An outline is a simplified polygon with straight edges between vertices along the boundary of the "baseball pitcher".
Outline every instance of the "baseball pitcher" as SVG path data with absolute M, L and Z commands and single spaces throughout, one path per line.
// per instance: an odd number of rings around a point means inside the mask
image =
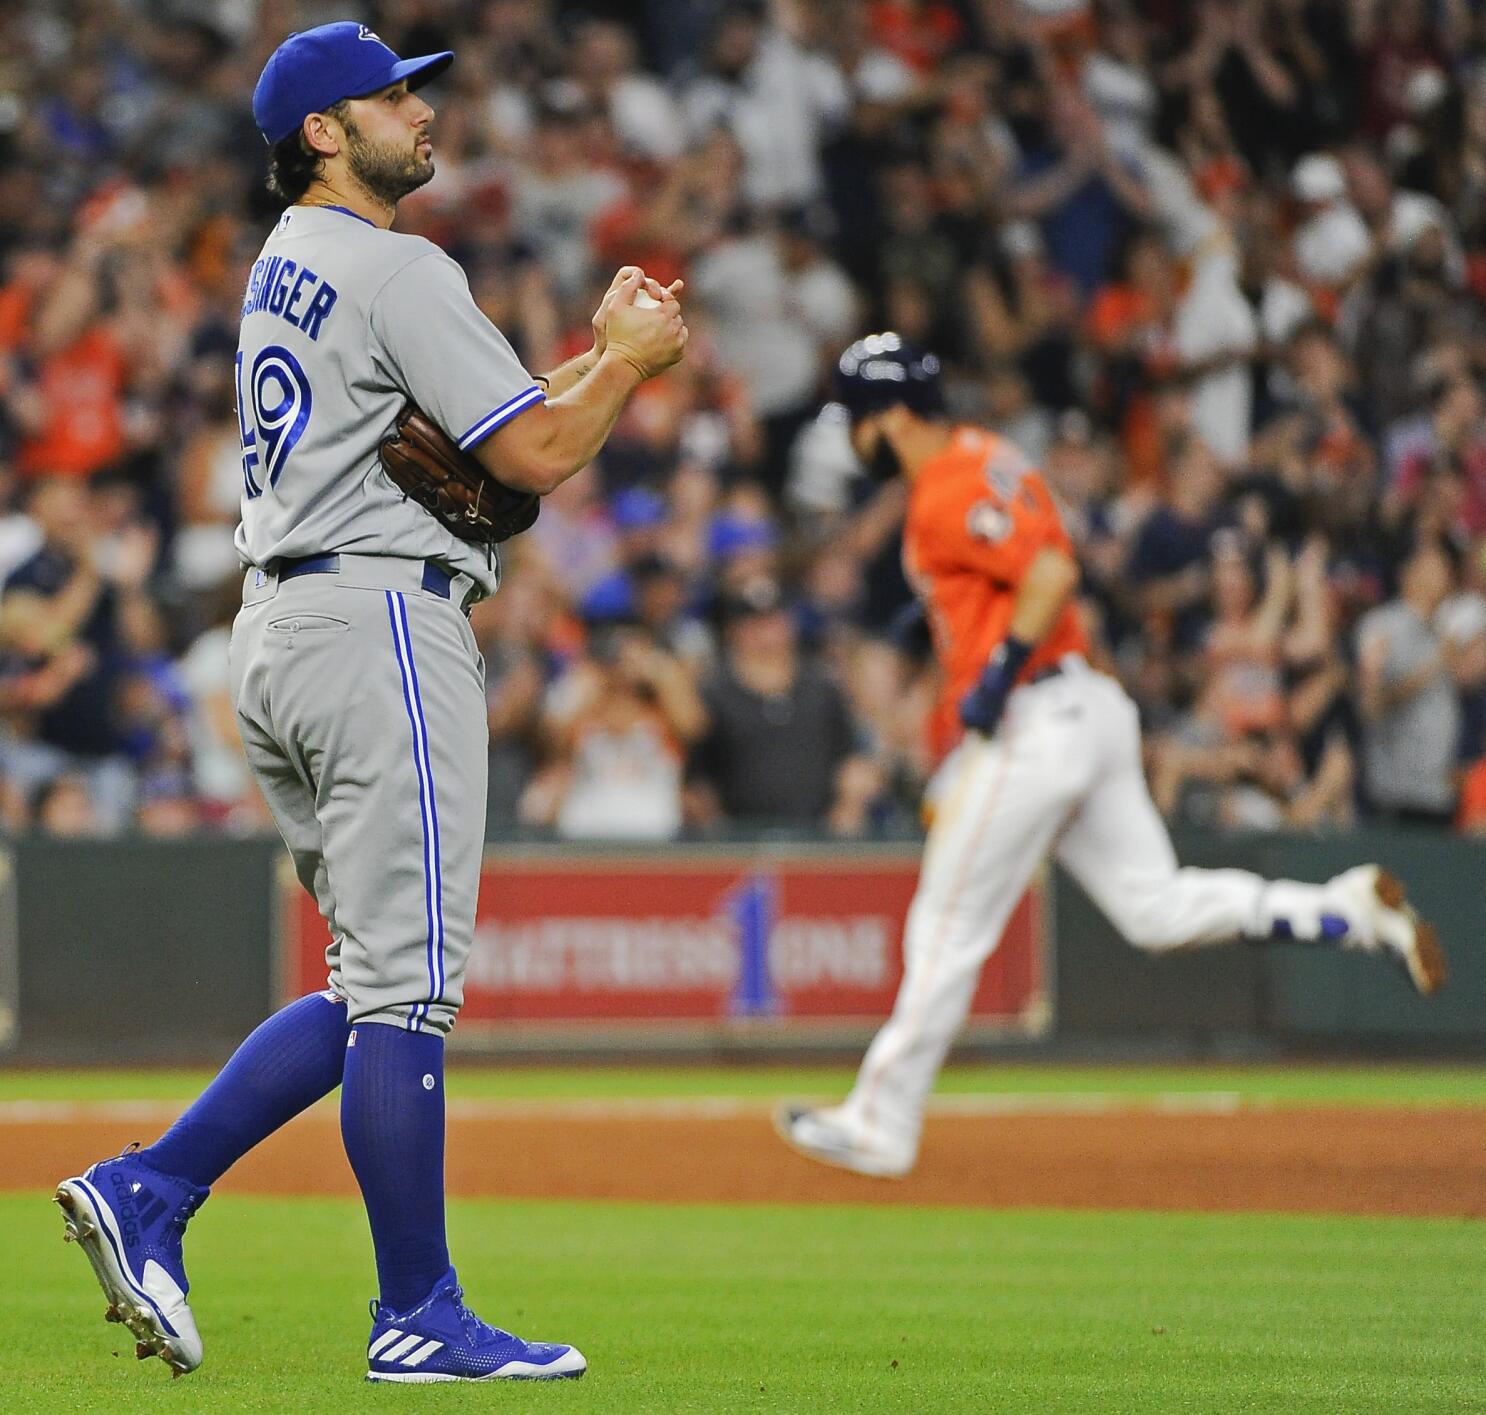
M 867 1175 L 906 1175 L 917 1157 L 925 1100 L 970 1004 L 980 972 L 1040 862 L 1050 850 L 1130 943 L 1154 952 L 1247 939 L 1292 939 L 1382 954 L 1400 963 L 1420 993 L 1433 993 L 1444 981 L 1445 965 L 1432 928 L 1408 905 L 1398 882 L 1374 865 L 1357 866 L 1321 886 L 1263 879 L 1243 871 L 1181 868 L 1144 781 L 1137 709 L 1114 679 L 1091 669 L 1073 603 L 1080 572 L 1048 488 L 1017 448 L 997 436 L 946 418 L 935 358 L 887 332 L 857 342 L 841 357 L 836 380 L 858 458 L 881 476 L 903 475 L 910 487 L 903 546 L 906 571 L 926 610 L 945 684 L 930 727 L 938 748 L 958 740 L 929 785 L 933 819 L 906 924 L 904 975 L 891 1017 L 873 1040 L 848 1100 L 826 1110 L 784 1106 L 775 1121 L 785 1141 L 815 1159 Z
M 326 990 L 298 1000 L 262 1024 L 193 1106 L 154 1144 L 99 1163 L 57 1189 L 69 1236 L 82 1243 L 109 1301 L 109 1317 L 130 1327 L 140 1356 L 160 1355 L 178 1375 L 199 1365 L 203 1349 L 188 1304 L 181 1233 L 217 1178 L 257 1142 L 340 1085 L 343 1140 L 370 1218 L 380 1290 L 367 1351 L 370 1381 L 413 1382 L 581 1376 L 587 1363 L 573 1346 L 524 1342 L 469 1313 L 447 1251 L 443 1213 L 444 1040 L 458 1013 L 474 922 L 484 829 L 487 736 L 483 668 L 465 611 L 500 584 L 499 542 L 534 519 L 539 498 L 591 461 L 635 387 L 680 359 L 687 337 L 676 293 L 623 269 L 594 317 L 594 349 L 543 377 L 528 373 L 503 335 L 475 307 L 461 269 L 430 242 L 390 230 L 399 200 L 432 178 L 433 110 L 418 91 L 453 61 L 450 52 L 402 60 L 365 26 L 347 21 L 292 35 L 269 58 L 254 93 L 254 117 L 271 150 L 270 183 L 287 204 L 247 280 L 236 364 L 242 455 L 242 517 L 236 540 L 247 575 L 231 642 L 232 688 L 245 751 L 306 889 L 312 892 L 331 932 Z

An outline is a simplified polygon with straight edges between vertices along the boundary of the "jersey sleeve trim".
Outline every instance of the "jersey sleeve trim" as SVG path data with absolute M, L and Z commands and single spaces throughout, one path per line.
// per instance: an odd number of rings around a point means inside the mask
M 526 408 L 545 401 L 546 393 L 540 386 L 534 384 L 485 415 L 456 440 L 460 450 L 468 451 L 489 436 L 501 426 Z

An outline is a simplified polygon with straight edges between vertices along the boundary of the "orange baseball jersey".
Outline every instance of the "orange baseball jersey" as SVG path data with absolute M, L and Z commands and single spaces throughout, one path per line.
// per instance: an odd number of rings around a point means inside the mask
M 1071 552 L 1072 548 L 1046 484 L 1020 451 L 1008 441 L 978 428 L 960 427 L 949 445 L 922 466 L 910 492 L 903 542 L 905 574 L 925 605 L 944 682 L 930 722 L 930 742 L 937 758 L 947 752 L 961 734 L 957 705 L 978 679 L 1009 626 L 1019 583 L 1039 550 L 1049 546 Z M 1068 653 L 1087 653 L 1087 639 L 1073 606 L 1068 604 L 1027 661 L 1020 682 Z

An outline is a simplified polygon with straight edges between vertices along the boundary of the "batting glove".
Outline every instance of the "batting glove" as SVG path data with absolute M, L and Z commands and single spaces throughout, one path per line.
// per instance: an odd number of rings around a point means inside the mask
M 990 736 L 996 730 L 1017 677 L 1032 651 L 1032 645 L 1009 635 L 996 649 L 975 687 L 962 698 L 959 709 L 960 722 L 968 730 Z

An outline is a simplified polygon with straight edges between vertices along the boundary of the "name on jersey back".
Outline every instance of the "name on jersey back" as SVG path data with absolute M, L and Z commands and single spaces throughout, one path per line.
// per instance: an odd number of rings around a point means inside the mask
M 264 256 L 255 261 L 247 286 L 242 308 L 243 318 L 255 312 L 265 312 L 283 318 L 306 334 L 312 340 L 317 340 L 322 324 L 337 301 L 337 290 L 308 267 L 282 256 Z

